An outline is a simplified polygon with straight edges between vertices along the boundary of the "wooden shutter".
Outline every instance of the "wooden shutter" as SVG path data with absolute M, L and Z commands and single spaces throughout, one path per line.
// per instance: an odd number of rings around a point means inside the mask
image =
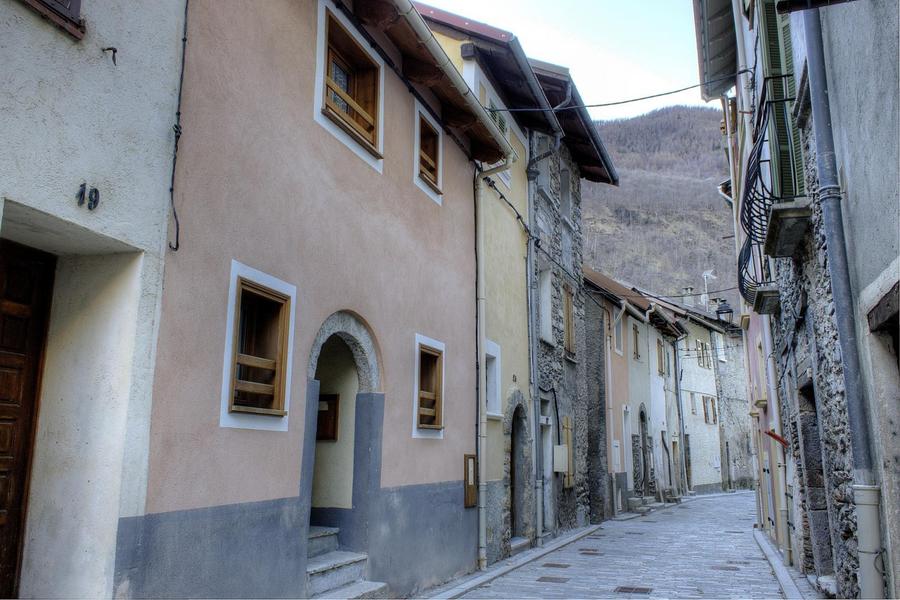
M 793 53 L 790 20 L 790 14 L 778 15 L 783 49 L 782 58 L 782 72 L 791 75 L 785 79 L 788 98 L 796 98 L 796 74 L 794 70 Z M 794 181 L 794 195 L 803 195 L 805 188 L 805 182 L 802 147 L 799 128 L 788 117 L 788 127 L 790 131 L 790 136 L 792 167 L 792 173 Z M 793 106 L 793 101 L 787 106 Z
M 702 402 L 703 406 L 704 418 L 705 423 L 709 423 L 709 410 L 708 406 L 707 397 L 706 396 L 702 396 Z
M 775 6 L 775 0 L 765 0 L 762 6 L 763 12 L 763 29 L 765 41 L 766 68 L 765 75 L 773 78 L 768 83 L 771 94 L 769 98 L 773 103 L 771 110 L 773 110 L 769 135 L 772 165 L 776 173 L 777 180 L 775 189 L 780 197 L 794 196 L 794 165 L 791 154 L 791 130 L 789 110 L 789 104 L 783 100 L 789 98 L 787 78 L 777 77 L 786 73 L 781 40 L 781 25 Z
M 570 488 L 574 486 L 574 450 L 573 429 L 571 420 L 569 416 L 563 416 L 563 423 L 564 442 L 567 450 L 567 469 L 564 478 L 564 488 Z

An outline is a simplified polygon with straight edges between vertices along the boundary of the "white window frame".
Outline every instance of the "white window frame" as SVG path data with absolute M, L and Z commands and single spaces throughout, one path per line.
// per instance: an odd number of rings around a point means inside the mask
M 499 345 L 492 341 L 485 339 L 486 371 L 486 380 L 487 418 L 502 419 L 503 415 L 502 396 L 501 390 L 502 386 L 502 376 L 501 349 Z M 488 358 L 492 359 L 492 366 L 488 366 Z M 493 371 L 493 376 L 491 379 L 491 371 Z
M 539 273 L 539 315 L 540 323 L 539 332 L 540 340 L 555 347 L 555 339 L 553 333 L 553 279 L 552 281 L 553 274 L 552 269 L 545 269 Z
M 623 337 L 625 314 L 624 316 L 624 308 L 623 311 L 615 322 L 614 327 L 614 346 L 615 352 L 621 356 L 624 356 L 624 348 Z
M 422 117 L 427 121 L 438 135 L 437 154 L 437 188 L 443 191 L 443 155 L 444 133 L 442 128 L 429 112 L 419 101 L 415 99 L 414 124 L 413 182 L 420 189 L 432 200 L 438 205 L 442 205 L 442 193 L 436 191 L 423 180 L 420 174 L 420 164 L 419 162 L 421 121 Z
M 296 303 L 296 287 L 275 277 L 232 259 L 229 282 L 225 335 L 225 346 L 223 360 L 222 383 L 219 427 L 226 428 L 248 429 L 287 432 L 289 423 L 291 391 L 291 373 L 293 357 Z M 276 419 L 269 415 L 234 412 L 229 412 L 230 398 L 232 391 L 232 366 L 234 358 L 234 341 L 235 313 L 237 301 L 237 288 L 239 279 L 243 279 L 278 292 L 290 298 L 287 348 L 284 369 L 284 416 Z
M 379 65 L 379 88 L 377 114 L 379 129 L 376 149 L 379 155 L 383 155 L 385 132 L 384 114 L 385 78 L 386 65 L 381 57 L 372 51 L 369 43 L 331 0 L 318 0 L 315 87 L 313 107 L 315 121 L 352 151 L 367 164 L 379 173 L 383 173 L 384 159 L 376 156 L 363 147 L 361 143 L 322 113 L 324 98 L 324 83 L 327 55 L 327 12 L 331 14 L 357 43 L 373 62 Z
M 443 439 L 447 421 L 447 404 L 444 392 L 445 388 L 446 374 L 445 364 L 446 352 L 444 343 L 416 332 L 415 337 L 415 364 L 413 384 L 412 423 L 412 437 L 426 439 Z M 420 349 L 423 345 L 441 352 L 441 412 L 442 416 L 441 420 L 443 427 L 439 429 L 418 428 L 419 379 L 420 373 Z

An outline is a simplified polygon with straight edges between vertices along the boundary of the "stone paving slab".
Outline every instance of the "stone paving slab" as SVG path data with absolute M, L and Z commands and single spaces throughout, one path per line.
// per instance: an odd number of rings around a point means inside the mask
M 651 513 L 652 518 L 642 517 L 626 521 L 605 521 L 599 530 L 466 593 L 464 598 L 782 598 L 781 588 L 768 562 L 754 539 L 755 506 L 753 493 L 737 493 L 707 498 L 699 497 L 679 506 Z

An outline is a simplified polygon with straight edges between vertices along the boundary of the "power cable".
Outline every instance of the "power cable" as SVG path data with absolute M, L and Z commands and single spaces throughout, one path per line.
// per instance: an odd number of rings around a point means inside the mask
M 553 108 L 552 111 L 557 112 L 568 110 L 587 108 L 598 108 L 615 106 L 642 101 L 675 94 L 706 85 L 732 79 L 741 74 L 751 72 L 751 69 L 742 69 L 732 74 L 709 80 L 696 84 L 672 90 L 641 97 L 604 103 L 600 103 L 576 105 L 570 105 Z M 484 107 L 490 112 L 536 112 L 534 111 L 546 112 L 546 108 L 504 108 Z

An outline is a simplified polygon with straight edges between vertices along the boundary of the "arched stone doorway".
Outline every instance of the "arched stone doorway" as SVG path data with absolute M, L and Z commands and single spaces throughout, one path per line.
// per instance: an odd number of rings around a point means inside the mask
M 504 480 L 507 493 L 506 511 L 507 515 L 506 521 L 507 527 L 503 537 L 503 545 L 507 555 L 510 551 L 513 538 L 530 542 L 534 535 L 533 519 L 534 515 L 534 469 L 532 459 L 532 437 L 528 418 L 527 403 L 521 392 L 517 390 L 508 399 L 503 425 L 505 448 Z
M 318 527 L 337 528 L 340 547 L 351 550 L 365 551 L 368 545 L 369 501 L 375 497 L 380 482 L 381 452 L 384 400 L 381 390 L 380 358 L 375 338 L 361 317 L 349 311 L 338 311 L 324 321 L 311 348 L 307 373 L 306 423 L 301 481 L 301 496 L 308 501 L 310 508 L 311 545 Z

